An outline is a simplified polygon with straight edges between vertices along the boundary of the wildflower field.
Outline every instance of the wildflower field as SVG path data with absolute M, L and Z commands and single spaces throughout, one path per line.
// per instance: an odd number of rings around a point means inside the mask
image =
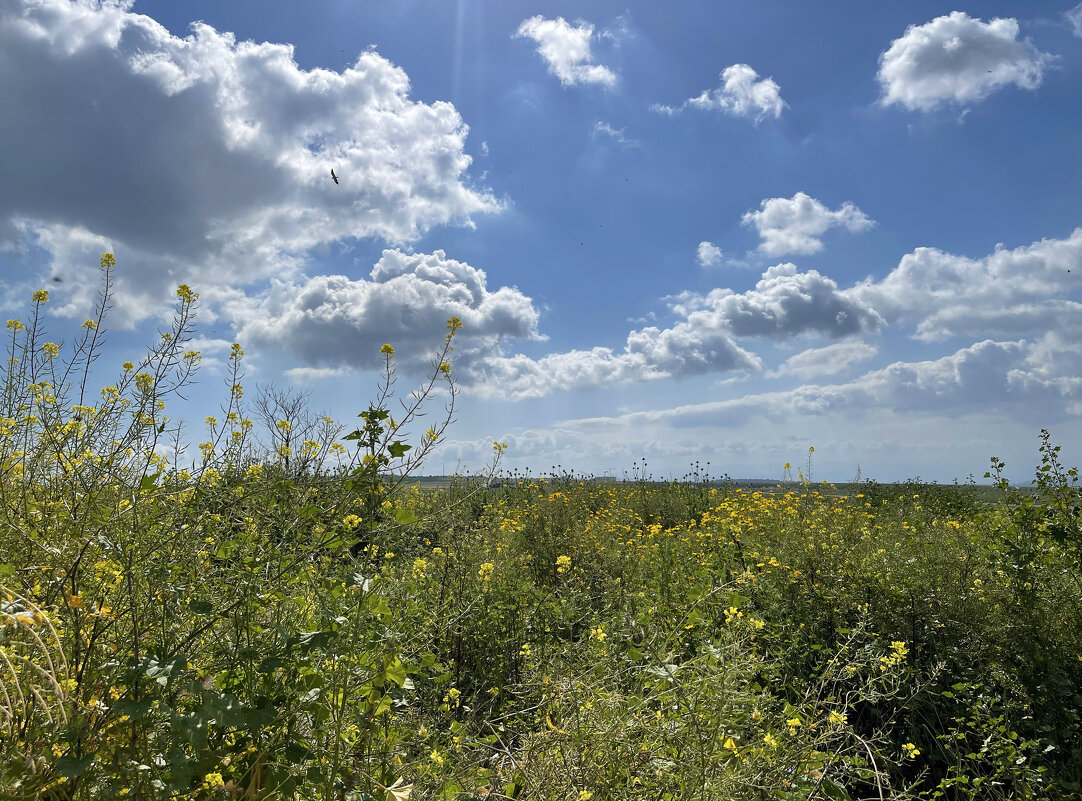
M 283 396 L 263 397 L 263 434 L 245 402 L 236 346 L 223 411 L 193 458 L 164 447 L 175 430 L 166 408 L 198 364 L 200 354 L 185 349 L 198 296 L 181 286 L 175 323 L 140 361 L 118 366 L 119 379 L 99 392 L 86 385 L 107 302 L 110 258 L 105 258 L 101 315 L 84 323 L 81 339 L 65 347 L 42 338 L 46 293 L 37 294 L 30 319 L 9 321 L 0 427 L 0 794 L 5 799 L 576 799 L 1068 799 L 1082 795 L 1082 531 L 1075 477 L 1044 433 L 1034 491 L 1012 491 L 993 460 L 996 500 L 990 502 L 963 487 L 861 483 L 845 492 L 804 480 L 760 492 L 706 480 L 601 482 L 567 475 L 494 481 L 464 478 L 425 492 L 405 480 L 441 438 L 453 410 L 411 440 L 406 429 L 427 402 L 456 399 L 449 362 L 456 322 L 435 354 L 431 379 L 400 405 L 391 402 L 394 350 L 386 345 L 387 375 L 356 429 L 294 409 L 279 420 Z

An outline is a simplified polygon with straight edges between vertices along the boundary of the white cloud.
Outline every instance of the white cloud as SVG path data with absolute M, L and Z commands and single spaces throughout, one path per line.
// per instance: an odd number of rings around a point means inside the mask
M 658 104 L 651 106 L 651 110 L 673 116 L 688 107 L 704 110 L 719 110 L 734 116 L 753 118 L 756 124 L 768 117 L 779 118 L 786 105 L 780 95 L 780 86 L 771 78 L 760 78 L 757 72 L 747 64 L 734 64 L 724 69 L 720 74 L 721 86 L 711 90 L 705 90 L 698 96 L 687 100 L 680 106 L 676 107 Z
M 696 259 L 699 265 L 703 267 L 712 267 L 721 263 L 723 257 L 723 253 L 721 249 L 710 241 L 703 241 L 698 244 Z
M 430 254 L 412 254 L 386 249 L 367 280 L 352 280 L 344 276 L 317 276 L 301 282 L 275 281 L 268 292 L 256 298 L 238 297 L 225 303 L 241 341 L 292 355 L 308 367 L 379 367 L 383 359 L 379 352 L 382 343 L 393 344 L 401 364 L 409 370 L 425 363 L 443 339 L 448 318 L 458 316 L 464 325 L 456 340 L 456 357 L 468 372 L 473 361 L 498 352 L 502 339 L 541 340 L 537 331 L 538 313 L 530 299 L 514 288 L 504 287 L 489 291 L 484 271 L 450 258 L 440 249 Z
M 604 136 L 609 138 L 623 147 L 628 148 L 638 147 L 640 144 L 637 140 L 627 137 L 624 132 L 625 128 L 615 129 L 610 124 L 600 121 L 595 121 L 592 131 L 593 138 L 596 139 L 600 136 Z
M 346 369 L 341 367 L 331 368 L 298 367 L 285 370 L 283 374 L 290 382 L 297 383 L 307 384 L 340 377 L 346 374 Z
M 860 341 L 850 341 L 837 343 L 822 347 L 807 349 L 790 357 L 778 367 L 774 374 L 778 376 L 793 375 L 804 380 L 846 372 L 853 365 L 874 357 L 878 352 L 878 348 Z
M 815 445 L 816 478 L 846 479 L 858 463 L 880 480 L 898 480 L 919 473 L 944 480 L 983 470 L 991 454 L 1035 453 L 1037 426 L 1051 426 L 1056 433 L 1076 431 L 1082 391 L 1082 324 L 1063 334 L 1063 345 L 1046 341 L 979 342 L 937 359 L 918 362 L 898 362 L 839 384 L 808 384 L 786 391 L 752 394 L 737 398 L 592 417 L 559 420 L 550 424 L 500 435 L 511 443 L 509 460 L 535 464 L 537 455 L 588 471 L 624 470 L 636 459 L 649 455 L 651 470 L 678 470 L 693 458 L 712 459 L 714 473 L 722 473 L 731 462 L 741 465 L 739 477 L 780 476 L 782 461 L 799 461 L 810 443 Z M 1041 374 L 1050 352 L 1056 368 Z M 935 465 L 929 466 L 927 455 L 931 447 L 938 455 Z M 469 443 L 456 443 L 460 453 L 469 452 Z
M 783 263 L 768 268 L 752 290 L 738 294 L 727 288 L 714 289 L 705 295 L 684 293 L 673 298 L 673 310 L 696 324 L 723 327 L 736 336 L 785 340 L 799 335 L 814 334 L 837 338 L 879 329 L 884 321 L 875 308 L 864 300 L 838 288 L 836 282 L 814 270 L 800 272 L 793 263 Z
M 897 267 L 880 281 L 859 284 L 844 292 L 845 296 L 875 308 L 889 322 L 912 322 L 915 326 L 915 338 L 930 342 L 956 337 L 1001 336 L 1005 333 L 1028 334 L 1057 329 L 1082 315 L 1082 305 L 1065 297 L 1077 291 L 1082 273 L 1082 227 L 1065 239 L 1045 239 L 1013 250 L 1000 247 L 984 258 L 973 259 L 932 248 L 919 248 L 902 257 Z
M 573 86 L 579 84 L 597 84 L 608 87 L 614 86 L 617 80 L 616 74 L 605 66 L 592 63 L 591 41 L 594 36 L 594 26 L 582 20 L 575 27 L 561 17 L 546 19 L 539 15 L 523 20 L 514 36 L 516 38 L 528 38 L 537 43 L 537 51 L 546 62 L 550 73 L 559 79 L 563 86 Z
M 781 420 L 798 415 L 856 414 L 916 410 L 960 414 L 970 410 L 996 411 L 1013 404 L 1035 408 L 1035 403 L 1050 411 L 1058 404 L 1060 413 L 1066 412 L 1066 399 L 1077 399 L 1082 377 L 1039 375 L 1032 367 L 1040 345 L 1023 340 L 1008 342 L 985 340 L 934 360 L 915 362 L 897 362 L 841 384 L 806 384 L 788 391 L 754 394 L 734 399 L 562 422 L 562 428 L 598 429 L 605 427 L 635 428 L 662 421 L 673 427 L 711 426 L 724 428 L 741 427 L 752 419 Z M 1074 382 L 1070 385 L 1061 385 L 1063 377 Z
M 852 232 L 864 231 L 875 225 L 857 206 L 847 201 L 836 210 L 832 211 L 819 201 L 803 192 L 798 192 L 791 198 L 773 198 L 762 200 L 759 211 L 750 211 L 743 216 L 742 223 L 757 230 L 762 240 L 758 250 L 768 256 L 779 256 L 789 254 L 809 254 L 819 252 L 823 246 L 819 237 L 832 227 L 843 227 Z
M 1063 14 L 1071 26 L 1073 34 L 1077 37 L 1082 38 L 1082 2 L 1076 6 Z
M 39 245 L 52 253 L 52 272 L 77 275 L 93 268 L 104 244 L 117 252 L 118 303 L 130 325 L 160 311 L 174 285 L 184 279 L 209 298 L 212 287 L 244 285 L 274 275 L 295 275 L 310 248 L 354 237 L 378 237 L 393 242 L 410 241 L 438 224 L 470 225 L 474 215 L 498 211 L 502 203 L 465 178 L 471 160 L 464 149 L 468 129 L 452 104 L 413 102 L 406 73 L 373 51 L 364 52 L 343 72 L 298 67 L 290 45 L 242 41 L 198 22 L 186 38 L 175 37 L 149 17 L 128 12 L 131 3 L 73 3 L 68 0 L 8 0 L 0 6 L 0 93 L 20 110 L 0 117 L 0 240 Z M 80 297 L 76 281 L 59 285 L 57 298 L 73 310 Z M 333 166 L 342 184 L 330 181 Z
M 470 365 L 469 389 L 482 396 L 515 400 L 542 397 L 557 391 L 738 371 L 759 372 L 763 366 L 760 358 L 737 344 L 734 337 L 757 337 L 781 341 L 805 334 L 836 338 L 878 329 L 883 319 L 868 305 L 839 291 L 835 282 L 815 271 L 799 272 L 793 264 L 780 264 L 768 269 L 753 289 L 739 295 L 728 289 L 716 289 L 705 295 L 685 293 L 672 299 L 672 311 L 681 319 L 667 329 L 649 326 L 629 332 L 622 352 L 605 347 L 551 354 L 537 360 L 521 354 L 510 356 L 491 356 Z
M 476 365 L 470 387 L 473 393 L 484 397 L 514 400 L 544 397 L 554 392 L 738 370 L 753 372 L 761 369 L 761 359 L 737 345 L 727 331 L 704 317 L 685 320 L 666 330 L 651 326 L 629 332 L 623 352 L 604 347 L 551 354 L 536 360 L 523 355 L 489 358 Z
M 883 91 L 882 104 L 887 105 L 898 103 L 911 110 L 929 111 L 947 102 L 964 106 L 984 99 L 996 90 L 1012 84 L 1025 89 L 1035 89 L 1041 84 L 1044 70 L 1054 57 L 1040 51 L 1027 39 L 1019 40 L 1018 20 L 997 18 L 987 22 L 969 17 L 965 12 L 955 11 L 925 24 L 912 26 L 881 55 L 878 79 Z

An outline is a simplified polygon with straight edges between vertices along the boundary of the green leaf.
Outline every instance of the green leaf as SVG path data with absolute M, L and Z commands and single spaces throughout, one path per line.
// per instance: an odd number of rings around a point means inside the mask
M 16 571 L 14 565 L 7 563 L 2 563 L 0 566 L 0 576 L 9 576 L 14 575 Z
M 189 601 L 188 606 L 189 610 L 195 614 L 200 615 L 211 614 L 214 610 L 214 606 L 209 602 L 197 599 Z
M 417 518 L 416 513 L 412 510 L 399 507 L 395 507 L 394 511 L 396 522 L 400 525 L 407 525 L 415 522 Z
M 68 778 L 74 778 L 80 776 L 92 763 L 94 759 L 94 754 L 87 755 L 81 758 L 77 758 L 69 754 L 58 759 L 54 766 L 55 770 L 62 776 Z
M 273 673 L 275 669 L 284 667 L 288 664 L 280 657 L 276 656 L 272 656 L 263 659 L 258 667 L 258 672 L 265 674 Z
M 354 572 L 345 581 L 346 586 L 358 586 L 362 592 L 367 592 L 369 589 L 371 584 L 371 580 L 360 573 Z
M 172 752 L 170 762 L 173 786 L 182 789 L 187 789 L 193 784 L 195 777 L 195 772 L 198 765 L 197 760 L 190 758 L 182 751 L 178 749 Z
M 146 699 L 138 702 L 132 699 L 121 699 L 113 704 L 111 711 L 118 716 L 123 715 L 127 716 L 130 720 L 137 720 L 144 716 L 154 705 L 154 699 Z
M 399 687 L 403 686 L 407 677 L 407 673 L 406 668 L 402 662 L 396 657 L 385 669 L 385 673 L 387 680 Z
M 299 764 L 307 760 L 311 753 L 307 748 L 299 744 L 291 743 L 284 748 L 284 756 L 289 763 L 294 765 Z
M 386 600 L 383 596 L 370 596 L 369 609 L 373 615 L 382 621 L 385 622 L 391 618 L 392 614 L 391 610 Z
M 392 458 L 401 458 L 406 452 L 413 447 L 401 441 L 394 441 L 389 444 L 388 451 Z
M 388 695 L 384 695 L 381 699 L 377 707 L 373 713 L 373 717 L 377 717 L 390 711 L 391 706 L 393 699 Z
M 301 632 L 298 636 L 297 640 L 300 646 L 301 652 L 306 654 L 315 649 L 320 648 L 324 648 L 330 641 L 332 633 L 327 631 L 310 631 L 308 632 Z
M 730 593 L 726 601 L 727 605 L 739 609 L 749 602 L 750 598 L 746 597 L 734 592 L 735 593 Z
M 851 797 L 845 789 L 829 779 L 823 778 L 819 786 L 820 792 L 827 798 L 839 801 L 850 801 Z

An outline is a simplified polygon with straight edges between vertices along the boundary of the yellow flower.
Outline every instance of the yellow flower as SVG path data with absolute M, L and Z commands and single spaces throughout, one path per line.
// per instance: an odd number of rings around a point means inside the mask
M 570 569 L 571 565 L 571 558 L 566 555 L 561 555 L 556 559 L 557 571 L 559 573 L 563 573 Z
M 906 743 L 902 746 L 903 758 L 910 759 L 919 756 L 921 752 L 913 743 Z
M 32 296 L 32 300 L 36 303 L 44 303 L 48 302 L 49 298 L 49 292 L 46 290 L 39 290 L 34 292 Z
M 186 303 L 191 303 L 198 299 L 198 294 L 193 292 L 186 284 L 182 284 L 177 287 L 176 293 L 179 298 Z
M 490 562 L 486 562 L 481 565 L 478 574 L 481 581 L 486 582 L 490 580 L 494 570 L 494 564 Z
M 831 711 L 829 717 L 829 723 L 837 725 L 844 725 L 847 721 L 847 716 L 836 711 Z
M 384 343 L 380 349 L 380 353 L 385 356 L 390 357 L 394 355 L 395 351 L 394 347 L 388 343 Z
M 602 625 L 598 625 L 597 627 L 591 630 L 589 635 L 591 640 L 596 640 L 603 643 L 607 636 L 603 629 Z
M 587 790 L 582 790 L 579 794 L 579 801 L 589 801 L 592 797 L 592 792 Z
M 219 788 L 224 786 L 224 780 L 222 774 L 215 772 L 206 774 L 204 781 L 207 787 L 212 788 Z

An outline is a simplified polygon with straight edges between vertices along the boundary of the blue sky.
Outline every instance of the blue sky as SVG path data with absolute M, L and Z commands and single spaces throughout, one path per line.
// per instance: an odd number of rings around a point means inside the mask
M 8 317 L 24 314 L 31 291 L 49 287 L 52 331 L 77 330 L 94 296 L 98 255 L 111 249 L 119 260 L 111 341 L 99 368 L 133 357 L 166 317 L 177 282 L 200 292 L 201 376 L 186 409 L 192 440 L 222 397 L 221 366 L 234 340 L 246 347 L 246 384 L 292 385 L 310 392 L 317 409 L 348 422 L 371 398 L 380 344 L 395 344 L 404 382 L 415 376 L 452 313 L 464 321 L 456 352 L 460 412 L 429 472 L 482 464 L 494 440 L 508 441 L 507 466 L 620 474 L 645 457 L 654 475 L 680 475 L 696 460 L 731 475 L 775 477 L 815 445 L 815 476 L 950 479 L 983 474 L 991 455 L 1006 459 L 1012 477 L 1025 480 L 1036 460 L 1037 431 L 1046 426 L 1077 462 L 1082 419 L 1082 5 L 1058 2 L 956 4 L 840 2 L 482 3 L 477 0 L 319 3 L 0 0 L 0 303 Z

